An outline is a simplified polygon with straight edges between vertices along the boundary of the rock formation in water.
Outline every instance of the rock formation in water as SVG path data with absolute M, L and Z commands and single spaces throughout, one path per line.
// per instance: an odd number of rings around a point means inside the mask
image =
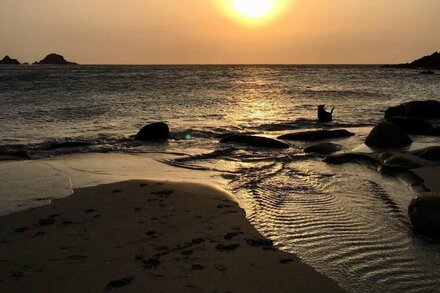
M 424 101 L 413 101 L 406 103 L 393 107 L 388 108 L 385 112 L 385 119 L 389 119 L 396 116 L 405 117 L 427 119 L 436 119 L 440 118 L 440 102 L 435 100 L 426 100 Z
M 259 136 L 247 135 L 241 135 L 238 134 L 234 135 L 229 135 L 219 141 L 222 143 L 238 143 L 247 145 L 255 147 L 274 148 L 288 148 L 291 146 L 290 145 L 286 143 L 276 139 Z
M 396 116 L 389 119 L 387 120 L 389 121 L 396 125 L 404 131 L 409 134 L 418 134 L 420 135 L 429 134 L 430 130 L 433 126 L 431 123 L 425 120 L 415 118 L 403 117 Z
M 402 68 L 417 69 L 421 68 L 432 69 L 440 69 L 440 54 L 439 52 L 435 52 L 431 55 L 425 56 L 410 63 L 397 64 L 393 65 L 385 65 L 382 67 L 389 68 Z
M 354 136 L 354 134 L 344 129 L 337 129 L 335 130 L 324 130 L 306 131 L 291 133 L 279 136 L 278 139 L 290 140 L 297 141 L 316 141 L 328 139 L 340 138 L 344 138 Z
M 13 59 L 8 56 L 5 56 L 1 61 L 0 59 L 0 64 L 3 65 L 19 65 L 20 63 L 17 59 Z
M 320 144 L 315 144 L 304 149 L 304 152 L 307 153 L 314 153 L 324 155 L 328 155 L 336 152 L 341 150 L 342 148 L 342 146 L 338 144 L 330 143 L 318 143 Z
M 149 124 L 143 127 L 137 134 L 135 138 L 138 140 L 148 141 L 149 140 L 164 140 L 169 138 L 170 133 L 169 128 L 167 124 L 163 122 L 158 122 L 150 124 Z
M 440 237 L 440 195 L 436 193 L 424 193 L 412 200 L 408 208 L 408 212 L 410 220 L 415 230 L 422 233 L 435 237 Z
M 367 137 L 365 141 L 366 145 L 372 148 L 383 149 L 397 149 L 406 147 L 412 144 L 411 138 L 402 130 L 397 126 L 391 122 L 385 121 L 375 126 Z
M 44 58 L 44 59 L 38 62 L 33 63 L 35 64 L 42 65 L 77 65 L 77 63 L 66 61 L 63 56 L 53 53 L 48 55 Z

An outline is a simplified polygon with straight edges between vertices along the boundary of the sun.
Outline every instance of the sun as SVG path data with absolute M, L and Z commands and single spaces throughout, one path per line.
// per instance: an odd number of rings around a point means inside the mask
M 278 17 L 287 10 L 293 0 L 212 0 L 215 2 L 230 16 L 234 19 L 241 23 L 248 25 L 260 25 L 265 24 L 274 19 Z
M 233 0 L 232 4 L 237 13 L 242 17 L 250 19 L 256 19 L 261 18 L 267 16 L 274 10 L 275 6 L 275 0 Z

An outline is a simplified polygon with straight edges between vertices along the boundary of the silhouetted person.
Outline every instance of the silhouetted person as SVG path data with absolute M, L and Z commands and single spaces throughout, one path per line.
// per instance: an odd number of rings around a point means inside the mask
M 327 112 L 325 109 L 325 105 L 319 105 L 318 108 L 318 118 L 319 122 L 324 123 L 330 122 L 334 119 L 332 119 L 332 114 L 335 108 L 332 109 L 331 112 Z

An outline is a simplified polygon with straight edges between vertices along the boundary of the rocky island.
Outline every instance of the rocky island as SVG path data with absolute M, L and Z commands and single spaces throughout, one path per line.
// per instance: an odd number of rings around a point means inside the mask
M 17 59 L 13 59 L 11 58 L 7 55 L 1 60 L 0 61 L 0 65 L 19 65 L 20 63 Z
M 414 61 L 410 63 L 406 63 L 391 65 L 385 65 L 382 67 L 387 68 L 399 68 L 418 69 L 422 68 L 427 69 L 440 69 L 440 53 L 435 51 L 432 55 L 428 55 Z
M 34 62 L 34 64 L 39 65 L 78 65 L 77 63 L 68 61 L 61 55 L 53 53 L 50 54 L 45 57 L 45 58 L 38 62 Z

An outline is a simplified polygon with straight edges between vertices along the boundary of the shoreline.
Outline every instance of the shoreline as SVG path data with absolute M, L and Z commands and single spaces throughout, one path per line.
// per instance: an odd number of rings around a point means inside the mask
M 155 292 L 192 291 L 196 292 L 217 291 L 262 292 L 270 290 L 278 292 L 343 292 L 334 281 L 320 274 L 293 255 L 278 250 L 247 221 L 244 211 L 224 192 L 211 186 L 191 183 L 174 183 L 155 181 L 133 180 L 78 189 L 71 196 L 55 200 L 49 205 L 0 217 L 0 227 L 3 237 L 0 242 L 0 284 L 5 290 L 19 292 L 31 290 L 35 292 L 84 291 L 100 291 L 120 288 L 127 292 L 147 289 Z

